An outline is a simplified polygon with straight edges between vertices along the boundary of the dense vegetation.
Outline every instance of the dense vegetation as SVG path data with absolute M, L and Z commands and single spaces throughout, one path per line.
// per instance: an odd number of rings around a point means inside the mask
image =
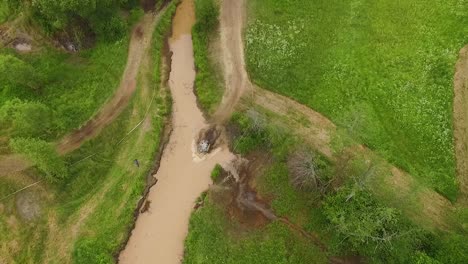
M 298 172 L 289 164 L 289 160 L 299 151 L 314 151 L 304 147 L 297 138 L 277 122 L 274 116 L 262 110 L 249 110 L 240 114 L 235 114 L 230 126 L 233 131 L 242 131 L 236 134 L 232 146 L 235 151 L 247 156 L 252 152 L 271 156 L 272 162 L 264 165 L 262 174 L 256 176 L 255 185 L 261 197 L 271 201 L 272 208 L 278 216 L 285 217 L 308 232 L 317 235 L 325 245 L 326 250 L 322 251 L 312 242 L 298 235 L 277 220 L 260 229 L 247 229 L 246 233 L 237 234 L 246 228 L 235 219 L 226 218 L 226 208 L 222 206 L 209 194 L 205 200 L 207 204 L 192 215 L 189 235 L 186 242 L 185 263 L 214 263 L 225 260 L 234 263 L 239 259 L 263 263 L 327 263 L 327 256 L 360 256 L 372 263 L 462 263 L 468 257 L 466 244 L 458 240 L 464 236 L 454 233 L 442 233 L 430 231 L 419 227 L 419 223 L 411 221 L 399 210 L 386 203 L 380 201 L 371 189 L 372 185 L 364 179 L 372 168 L 358 157 L 347 160 L 345 165 L 332 162 L 313 152 L 316 174 L 321 180 L 328 183 L 319 193 L 315 187 L 304 188 L 297 186 L 292 175 Z M 304 247 L 308 250 L 307 255 L 302 255 L 298 258 L 296 249 Z M 273 250 L 268 246 L 258 246 L 273 240 L 277 242 Z M 238 256 L 236 252 L 240 248 L 245 249 L 244 255 Z M 309 169 L 310 159 L 303 159 Z M 257 243 L 256 250 L 250 250 Z M 288 236 L 289 242 L 284 244 Z
M 219 13 L 217 2 L 214 0 L 195 0 L 196 22 L 192 30 L 195 63 L 197 72 L 195 83 L 195 89 L 199 103 L 204 110 L 209 113 L 213 113 L 216 107 L 219 103 L 222 97 L 222 85 L 221 87 L 219 72 L 216 71 L 212 60 L 215 59 L 210 54 L 210 42 L 214 39 L 219 23 L 218 19 Z
M 38 0 L 34 1 L 22 0 L 6 0 L 6 6 L 13 12 L 27 14 L 28 18 L 41 26 L 46 33 L 51 34 L 63 33 L 69 38 L 78 44 L 90 37 L 97 37 L 104 40 L 118 40 L 126 34 L 127 26 L 127 21 L 121 16 L 120 12 L 124 9 L 128 10 L 139 5 L 137 0 L 121 0 L 87 1 L 65 0 L 54 1 L 52 0 Z
M 23 55 L 15 54 L 9 50 L 0 50 L 0 57 L 1 86 L 0 95 L 0 114 L 1 132 L 9 135 L 36 136 L 46 139 L 54 139 L 73 129 L 78 127 L 92 116 L 99 107 L 113 92 L 117 87 L 126 62 L 126 53 L 129 40 L 125 37 L 119 41 L 100 43 L 93 49 L 84 51 L 74 55 L 64 54 L 51 49 L 47 49 L 37 54 Z
M 466 25 L 468 21 L 468 2 L 452 0 L 448 1 L 435 0 L 427 1 L 414 0 L 408 1 L 299 1 L 249 0 L 249 24 L 246 33 L 246 51 L 248 68 L 253 80 L 261 86 L 291 97 L 326 115 L 336 123 L 346 128 L 354 137 L 382 154 L 389 160 L 452 200 L 457 198 L 454 159 L 452 124 L 452 83 L 458 51 L 468 41 Z

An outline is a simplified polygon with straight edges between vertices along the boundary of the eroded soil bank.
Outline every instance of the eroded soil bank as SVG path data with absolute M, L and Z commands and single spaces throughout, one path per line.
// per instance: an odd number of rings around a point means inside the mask
M 173 101 L 173 130 L 168 144 L 163 154 L 160 167 L 156 175 L 158 182 L 150 191 L 148 198 L 151 204 L 147 212 L 140 215 L 126 247 L 122 252 L 119 258 L 119 263 L 163 263 L 167 264 L 180 263 L 183 256 L 184 242 L 188 229 L 189 218 L 196 199 L 210 184 L 210 173 L 216 163 L 227 164 L 234 157 L 225 146 L 216 149 L 206 156 L 201 157 L 196 154 L 195 140 L 200 130 L 206 127 L 207 123 L 198 107 L 193 90 L 195 75 L 192 40 L 190 32 L 195 20 L 193 0 L 183 0 L 177 9 L 173 22 L 173 34 L 169 42 L 170 49 L 172 53 L 171 71 L 169 79 L 169 84 Z

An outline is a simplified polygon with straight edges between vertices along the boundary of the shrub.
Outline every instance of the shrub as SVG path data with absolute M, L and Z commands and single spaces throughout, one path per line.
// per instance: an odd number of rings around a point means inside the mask
M 211 173 L 211 178 L 213 182 L 217 182 L 217 181 L 221 175 L 221 174 L 223 170 L 222 166 L 220 164 L 216 164 L 214 168 Z
M 43 137 L 49 134 L 49 130 L 51 127 L 51 112 L 49 108 L 41 103 L 35 102 L 22 101 L 18 99 L 14 99 L 6 102 L 0 109 L 0 127 L 6 128 L 10 129 L 10 133 L 16 136 L 31 137 Z
M 51 182 L 55 182 L 60 180 L 66 178 L 68 173 L 64 161 L 60 158 L 55 150 L 52 145 L 42 140 L 33 138 L 15 138 L 10 141 L 11 148 L 17 153 L 23 154 L 33 162 L 45 175 L 45 179 Z
M 305 150 L 298 150 L 291 155 L 288 159 L 288 165 L 291 184 L 298 189 L 305 190 L 315 190 L 324 193 L 329 183 L 322 177 L 321 172 L 322 162 L 315 156 L 313 152 Z
M 346 186 L 334 194 L 326 197 L 324 205 L 324 214 L 332 226 L 333 230 L 337 232 L 338 238 L 341 242 L 337 246 L 348 250 L 355 251 L 362 255 L 370 257 L 374 262 L 393 263 L 401 263 L 409 259 L 414 252 L 421 247 L 425 234 L 411 226 L 396 209 L 383 206 L 377 202 L 373 196 L 366 190 L 357 190 Z M 349 193 L 353 193 L 352 197 Z

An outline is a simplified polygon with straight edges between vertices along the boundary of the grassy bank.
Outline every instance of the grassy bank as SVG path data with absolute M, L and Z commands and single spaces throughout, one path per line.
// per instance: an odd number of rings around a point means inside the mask
M 468 22 L 468 16 L 462 11 L 467 8 L 466 4 L 455 1 L 408 1 L 404 3 L 385 0 L 373 1 L 306 1 L 294 1 L 255 0 L 249 2 L 249 22 L 246 34 L 246 50 L 248 70 L 253 80 L 264 88 L 289 96 L 323 113 L 346 129 L 357 139 L 384 155 L 388 160 L 409 172 L 453 201 L 457 195 L 453 147 L 452 118 L 452 82 L 458 50 L 468 41 L 465 26 Z
M 306 263 L 327 263 L 325 255 L 312 245 L 304 238 L 289 229 L 278 221 L 260 229 L 247 229 L 235 220 L 231 220 L 226 217 L 224 210 L 211 201 L 211 197 L 209 194 L 205 199 L 205 203 L 204 207 L 193 213 L 190 222 L 190 231 L 185 244 L 185 255 L 183 263 L 187 264 L 232 263 L 289 263 L 293 264 Z
M 0 201 L 0 224 L 7 229 L 0 238 L 2 246 L 0 253 L 0 262 L 16 263 L 114 263 L 114 255 L 120 247 L 131 227 L 136 204 L 142 194 L 146 182 L 146 178 L 155 161 L 155 157 L 161 143 L 161 137 L 164 124 L 170 111 L 170 99 L 161 84 L 161 60 L 164 38 L 170 27 L 171 20 L 176 4 L 172 3 L 157 26 L 153 36 L 152 45 L 148 59 L 149 63 L 142 68 L 139 75 L 137 90 L 126 110 L 110 125 L 104 129 L 97 138 L 87 142 L 80 148 L 64 157 L 69 174 L 67 178 L 55 183 L 41 183 L 22 193 L 33 193 L 39 195 L 42 199 L 35 199 L 34 204 L 40 203 L 41 212 L 40 217 L 30 221 L 21 216 L 16 205 L 19 195 Z M 0 198 L 35 181 L 40 175 L 34 168 L 18 175 L 10 175 L 0 178 Z M 101 78 L 108 81 L 112 78 L 110 74 Z M 139 160 L 139 168 L 135 164 L 134 159 Z M 100 85 L 95 89 L 103 89 Z
M 208 113 L 213 113 L 220 102 L 223 94 L 223 90 L 221 84 L 222 81 L 219 72 L 216 71 L 212 60 L 214 59 L 210 53 L 211 50 L 210 43 L 216 36 L 219 25 L 218 16 L 219 16 L 218 3 L 214 0 L 195 0 L 196 23 L 192 30 L 194 52 L 194 56 L 197 74 L 196 73 L 195 88 L 196 94 L 199 102 L 204 111 Z

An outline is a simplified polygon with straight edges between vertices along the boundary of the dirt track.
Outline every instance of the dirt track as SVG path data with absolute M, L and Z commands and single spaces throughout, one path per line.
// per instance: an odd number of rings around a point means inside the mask
M 457 175 L 460 186 L 460 196 L 458 200 L 460 202 L 466 204 L 468 203 L 468 46 L 464 46 L 459 53 L 459 59 L 456 65 L 456 70 L 454 80 L 454 98 L 453 109 L 454 131 L 456 162 Z
M 213 116 L 214 121 L 222 123 L 228 119 L 241 97 L 251 86 L 245 67 L 244 54 L 244 49 L 242 37 L 243 26 L 245 19 L 245 0 L 225 0 L 221 1 L 220 24 L 220 29 L 222 52 L 222 63 L 224 68 L 225 90 L 221 103 Z
M 64 137 L 57 145 L 56 150 L 62 155 L 70 152 L 80 147 L 83 142 L 92 138 L 99 134 L 102 129 L 108 125 L 117 117 L 118 117 L 128 104 L 136 88 L 136 81 L 143 55 L 148 50 L 152 35 L 156 24 L 159 20 L 161 15 L 164 11 L 155 16 L 151 13 L 146 14 L 142 20 L 134 29 L 131 36 L 126 67 L 121 79 L 120 84 L 112 98 L 105 104 L 101 108 L 98 113 L 81 128 Z
M 143 18 L 135 27 L 132 32 L 128 53 L 127 63 L 119 85 L 112 98 L 110 98 L 92 118 L 80 128 L 65 136 L 56 144 L 56 150 L 60 155 L 64 155 L 80 147 L 86 141 L 95 137 L 108 125 L 121 114 L 128 104 L 136 88 L 137 77 L 143 57 L 149 47 L 154 29 L 165 9 L 163 9 L 156 15 L 149 13 L 145 14 Z M 24 170 L 32 166 L 31 162 L 27 161 L 24 157 L 17 155 L 5 155 L 0 157 L 0 176 Z

